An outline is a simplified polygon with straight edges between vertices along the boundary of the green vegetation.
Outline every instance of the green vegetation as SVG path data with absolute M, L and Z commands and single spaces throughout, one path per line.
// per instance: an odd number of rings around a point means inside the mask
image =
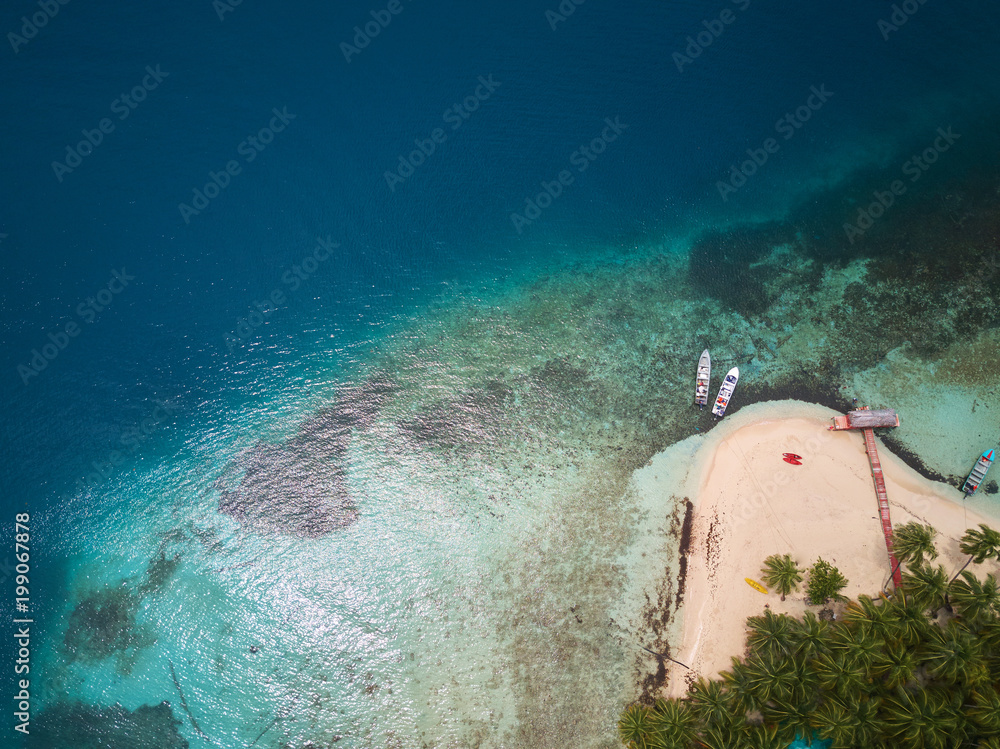
M 915 566 L 923 565 L 925 554 L 929 560 L 937 559 L 937 552 L 932 541 L 936 532 L 930 525 L 922 525 L 916 522 L 910 522 L 895 529 L 892 537 L 894 553 L 900 564 L 911 564 Z
M 830 600 L 839 601 L 848 600 L 839 592 L 846 586 L 848 581 L 837 568 L 820 558 L 810 569 L 806 590 L 808 600 L 813 604 L 821 604 Z
M 784 749 L 798 736 L 815 736 L 831 742 L 831 749 L 953 749 L 1000 749 L 1000 585 L 992 572 L 981 579 L 965 569 L 950 582 L 945 568 L 929 563 L 937 557 L 931 528 L 912 524 L 897 530 L 899 560 L 907 565 L 901 588 L 890 598 L 862 596 L 848 603 L 840 620 L 822 621 L 810 610 L 800 619 L 768 611 L 748 619 L 747 652 L 716 680 L 698 679 L 684 698 L 629 706 L 620 718 L 619 735 L 629 749 Z M 985 526 L 966 532 L 960 548 L 977 562 L 1000 561 L 1000 534 Z M 810 569 L 809 599 L 816 603 L 840 596 L 842 574 L 821 559 Z M 789 557 L 768 557 L 765 574 L 795 567 Z
M 780 594 L 781 600 L 785 600 L 787 594 L 795 591 L 803 578 L 802 571 L 788 554 L 769 556 L 765 561 L 761 573 L 766 584 Z

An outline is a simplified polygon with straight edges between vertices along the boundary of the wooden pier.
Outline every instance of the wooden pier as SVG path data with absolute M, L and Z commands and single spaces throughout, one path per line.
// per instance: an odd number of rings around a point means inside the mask
M 828 428 L 835 431 L 851 429 L 859 429 L 863 431 L 866 451 L 870 464 L 878 502 L 881 522 L 888 554 L 894 584 L 897 588 L 902 584 L 900 566 L 894 554 L 892 538 L 893 533 L 885 484 L 874 435 L 874 427 L 895 427 L 899 425 L 898 415 L 891 409 L 872 410 L 862 407 L 843 416 L 834 418 L 834 425 Z

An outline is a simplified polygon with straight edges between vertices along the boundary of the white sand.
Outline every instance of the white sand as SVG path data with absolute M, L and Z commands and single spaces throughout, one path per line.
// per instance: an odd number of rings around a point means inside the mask
M 634 476 L 637 488 L 648 496 L 652 491 L 669 500 L 662 481 L 653 477 L 682 473 L 686 487 L 670 486 L 670 494 L 686 493 L 696 504 L 689 554 L 680 641 L 672 643 L 672 656 L 691 667 L 690 671 L 671 663 L 667 693 L 673 697 L 683 694 L 696 675 L 712 677 L 730 666 L 731 657 L 745 652 L 745 618 L 770 609 L 798 615 L 807 609 L 802 588 L 782 602 L 777 594 L 762 595 L 747 584 L 743 578 L 761 579 L 761 565 L 768 555 L 789 553 L 804 568 L 821 557 L 838 567 L 850 582 L 843 594 L 853 598 L 860 594 L 876 595 L 889 578 L 888 559 L 872 479 L 861 432 L 828 432 L 834 411 L 795 400 L 754 405 L 730 416 L 707 436 L 690 439 L 702 443 L 692 461 L 690 449 L 665 451 Z M 879 444 L 894 526 L 916 520 L 936 527 L 939 561 L 952 574 L 966 561 L 957 544 L 965 530 L 987 520 L 964 507 L 961 493 L 951 487 L 924 479 Z M 781 459 L 784 451 L 802 455 L 802 466 L 791 466 Z M 686 454 L 684 470 L 670 464 Z

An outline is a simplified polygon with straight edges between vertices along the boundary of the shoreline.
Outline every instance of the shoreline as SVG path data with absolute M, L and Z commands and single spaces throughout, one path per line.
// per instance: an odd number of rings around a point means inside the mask
M 758 402 L 730 415 L 706 434 L 695 436 L 660 453 L 633 477 L 638 491 L 666 502 L 664 475 L 676 477 L 669 493 L 689 498 L 694 508 L 689 526 L 682 535 L 675 577 L 678 589 L 675 622 L 667 636 L 667 654 L 691 669 L 658 658 L 657 689 L 651 696 L 681 697 L 698 676 L 714 678 L 745 650 L 745 619 L 767 609 L 796 616 L 828 607 L 838 613 L 842 606 L 806 606 L 803 584 L 783 602 L 776 593 L 760 594 L 744 581 L 744 577 L 760 581 L 762 561 L 771 554 L 791 554 L 801 568 L 807 568 L 820 557 L 840 568 L 849 581 L 843 593 L 853 599 L 862 594 L 876 596 L 889 577 L 888 559 L 870 469 L 861 436 L 853 432 L 833 432 L 826 429 L 838 411 L 800 400 Z M 952 575 L 965 561 L 957 542 L 966 529 L 979 523 L 998 524 L 961 504 L 961 494 L 951 486 L 927 479 L 877 437 L 894 528 L 912 520 L 932 525 L 937 531 L 938 560 Z M 803 456 L 802 466 L 791 466 L 780 459 L 785 450 Z

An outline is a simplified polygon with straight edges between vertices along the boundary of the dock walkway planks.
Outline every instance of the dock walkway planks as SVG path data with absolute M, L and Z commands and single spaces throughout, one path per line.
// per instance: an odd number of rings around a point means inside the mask
M 898 562 L 894 554 L 892 538 L 893 533 L 889 507 L 884 479 L 875 441 L 873 428 L 864 428 L 865 447 L 870 463 L 878 501 L 881 521 L 891 569 L 893 570 L 893 582 L 897 588 L 902 585 L 901 574 Z

